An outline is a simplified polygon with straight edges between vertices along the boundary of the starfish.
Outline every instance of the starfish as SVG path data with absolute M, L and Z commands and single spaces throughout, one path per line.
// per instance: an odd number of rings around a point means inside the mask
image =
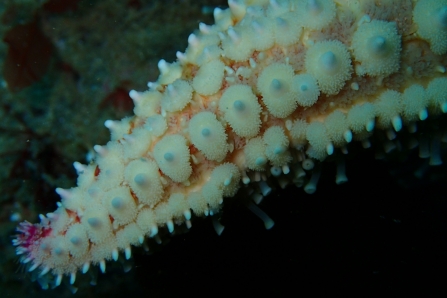
M 95 145 L 95 160 L 88 165 L 74 164 L 79 176 L 77 186 L 70 189 L 55 189 L 62 199 L 55 212 L 40 216 L 40 224 L 21 223 L 13 243 L 29 271 L 37 270 L 43 288 L 60 285 L 65 275 L 73 285 L 78 271 L 86 273 L 92 265 L 98 265 L 102 272 L 106 272 L 106 261 L 119 259 L 122 251 L 125 259 L 131 258 L 132 248 L 192 226 L 192 219 L 211 216 L 218 234 L 224 229 L 217 218 L 226 202 L 241 201 L 263 220 L 266 228 L 270 230 L 274 223 L 257 205 L 275 188 L 295 184 L 309 194 L 315 193 L 323 164 L 333 161 L 337 164 L 336 184 L 346 183 L 345 162 L 355 144 L 368 148 L 381 137 L 385 154 L 402 145 L 398 138 L 405 127 L 417 138 L 421 157 L 429 157 L 432 165 L 441 164 L 440 148 L 445 130 L 440 119 L 447 110 L 447 78 L 445 71 L 447 44 L 447 0 L 383 1 L 378 4 L 372 1 L 294 0 L 228 0 L 229 9 L 214 9 L 215 25 L 199 24 L 199 31 L 190 35 L 186 52 L 177 52 L 177 61 L 169 63 L 161 59 L 158 64 L 160 75 L 157 81 L 148 83 L 149 90 L 142 92 L 132 90 L 129 94 L 135 103 L 134 116 L 117 121 L 107 120 L 105 126 L 111 130 L 111 140 L 105 146 Z M 441 134 L 429 129 L 422 134 L 423 122 L 432 121 Z

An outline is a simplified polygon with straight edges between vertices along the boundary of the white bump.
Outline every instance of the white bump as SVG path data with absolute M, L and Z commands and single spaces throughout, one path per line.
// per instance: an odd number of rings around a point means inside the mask
M 61 198 L 62 199 L 69 199 L 71 195 L 70 191 L 60 188 L 56 188 L 55 191 Z
M 352 141 L 352 132 L 349 130 L 348 130 L 344 132 L 344 138 L 348 144 L 349 143 Z
M 227 74 L 232 75 L 230 74 L 234 74 L 234 70 L 228 66 L 225 66 L 224 68 L 227 73 Z
M 44 221 L 48 222 L 48 219 L 44 216 L 46 215 L 40 214 L 39 215 L 40 222 L 44 222 Z
M 112 251 L 112 258 L 115 262 L 116 260 L 117 262 L 119 255 L 117 248 L 114 248 Z
M 33 259 L 30 257 L 26 258 L 20 262 L 24 263 L 22 264 L 27 264 L 28 263 Z
M 216 20 L 220 18 L 223 14 L 223 10 L 218 7 L 216 7 L 213 12 L 214 19 L 216 19 Z
M 114 121 L 112 120 L 107 120 L 104 122 L 104 126 L 109 129 L 112 129 L 115 125 Z
M 163 59 L 161 59 L 158 63 L 158 67 L 161 74 L 166 74 L 169 70 L 168 63 Z M 189 39 L 188 40 L 189 42 Z
M 326 151 L 328 155 L 332 155 L 334 151 L 334 147 L 332 143 L 329 143 L 326 147 Z
M 400 116 L 394 116 L 392 120 L 392 124 L 396 132 L 400 131 L 402 128 L 402 120 Z
M 351 84 L 351 89 L 356 91 L 359 90 L 359 86 L 358 83 L 354 82 L 352 83 Z
M 229 28 L 228 30 L 228 34 L 231 39 L 234 42 L 232 43 L 237 43 L 241 40 L 241 36 L 232 28 Z
M 130 143 L 134 143 L 136 139 L 135 138 L 135 137 L 129 134 L 124 134 L 123 137 L 124 141 Z
M 172 220 L 168 220 L 166 224 L 168 229 L 170 233 L 173 233 L 174 229 L 174 224 Z
M 129 260 L 131 257 L 131 247 L 129 246 L 128 245 L 125 249 L 125 256 L 126 260 Z
M 129 93 L 129 97 L 131 97 L 131 99 L 135 102 L 133 103 L 138 103 L 140 101 L 141 97 L 140 97 L 138 92 L 135 90 L 130 90 Z
M 174 160 L 174 156 L 173 153 L 169 152 L 167 152 L 163 155 L 165 156 L 163 156 L 166 161 L 171 162 Z
M 252 57 L 251 59 L 250 57 L 249 62 L 251 68 L 255 68 L 257 65 L 254 59 Z
M 191 212 L 188 208 L 188 210 L 185 210 L 183 213 L 184 216 L 186 220 L 190 220 L 191 218 Z
M 326 70 L 331 71 L 335 68 L 337 64 L 337 60 L 335 55 L 332 51 L 328 51 L 323 54 L 322 54 L 320 58 L 321 64 Z
M 373 131 L 374 127 L 375 127 L 375 123 L 374 119 L 371 119 L 366 125 L 366 131 L 369 132 Z
M 123 199 L 119 197 L 116 197 L 112 199 L 111 202 L 112 207 L 118 210 L 121 209 L 123 209 L 125 203 Z
M 55 285 L 56 287 L 60 285 L 62 280 L 62 274 L 58 274 L 55 281 Z
M 38 267 L 39 267 L 40 264 L 38 263 L 34 263 L 28 270 L 28 272 L 32 272 L 33 271 Z
M 82 164 L 81 163 L 76 161 L 76 162 L 73 163 L 73 165 L 78 175 L 84 172 L 87 168 L 87 166 Z
M 90 263 L 88 262 L 87 262 L 83 264 L 82 271 L 83 274 L 87 273 L 90 267 Z
M 74 272 L 73 271 L 70 275 L 70 284 L 74 284 L 76 279 L 76 273 Z
M 258 157 L 255 162 L 257 164 L 255 165 L 261 166 L 267 163 L 267 159 L 263 157 Z
M 46 266 L 40 273 L 39 276 L 42 276 L 46 274 L 50 271 L 50 267 Z
M 445 102 L 441 104 L 441 109 L 443 113 L 447 113 L 447 103 Z
M 140 186 L 144 186 L 148 185 L 149 179 L 146 174 L 142 173 L 138 173 L 140 174 L 135 175 L 134 180 L 134 182 Z
M 157 87 L 159 86 L 157 83 L 153 82 L 148 82 L 147 85 L 150 90 L 154 90 L 158 88 Z
M 97 152 L 99 155 L 104 156 L 106 154 L 106 150 L 103 146 L 97 145 L 96 144 L 93 148 L 95 152 Z
M 106 264 L 104 259 L 102 260 L 101 260 L 99 264 L 101 272 L 104 273 L 105 273 L 106 269 Z
M 199 29 L 201 33 L 205 34 L 209 34 L 211 31 L 211 26 L 206 25 L 206 24 L 201 22 L 200 24 L 199 22 Z
M 420 111 L 419 114 L 419 119 L 422 121 L 427 119 L 428 115 L 427 109 L 424 109 Z
M 446 68 L 443 66 L 439 65 L 435 68 L 436 70 L 437 71 L 441 73 L 445 73 L 446 72 Z
M 233 174 L 232 174 L 227 178 L 226 178 L 224 182 L 224 186 L 226 186 L 230 185 L 231 182 L 233 177 Z
M 99 227 L 101 223 L 100 219 L 96 217 L 91 217 L 93 218 L 88 218 L 87 222 L 88 222 L 89 225 L 93 228 Z
M 152 226 L 151 228 L 151 232 L 150 237 L 153 237 L 157 235 L 158 233 L 158 227 L 156 226 Z
M 365 14 L 365 16 L 364 14 L 360 20 L 359 20 L 358 24 L 359 26 L 364 23 L 368 23 L 371 22 L 371 18 L 370 16 Z
M 183 53 L 179 51 L 177 51 L 176 54 L 177 59 L 182 62 L 186 61 L 186 55 Z

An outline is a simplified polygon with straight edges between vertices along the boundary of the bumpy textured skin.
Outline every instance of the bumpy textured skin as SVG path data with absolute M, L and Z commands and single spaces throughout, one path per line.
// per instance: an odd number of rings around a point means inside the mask
M 62 199 L 56 211 L 41 217 L 38 224 L 22 223 L 13 242 L 23 263 L 29 264 L 29 271 L 40 270 L 40 276 L 54 276 L 54 284 L 59 285 L 65 274 L 73 284 L 77 271 L 86 272 L 91 264 L 98 265 L 104 272 L 106 261 L 117 258 L 123 250 L 127 259 L 131 256 L 131 245 L 141 245 L 146 237 L 155 237 L 160 229 L 166 228 L 172 233 L 177 225 L 186 224 L 189 228 L 192 215 L 205 216 L 218 213 L 225 198 L 235 196 L 240 186 L 246 184 L 244 191 L 258 199 L 270 192 L 268 182 L 274 179 L 304 185 L 307 192 L 315 192 L 315 179 L 305 171 L 311 171 L 315 162 L 321 162 L 336 150 L 345 151 L 347 142 L 356 141 L 366 142 L 374 128 L 387 131 L 390 138 L 405 125 L 411 125 L 428 117 L 447 112 L 447 77 L 445 73 L 446 53 L 438 46 L 432 51 L 433 40 L 447 39 L 444 16 L 447 0 L 354 1 L 312 0 L 230 0 L 228 10 L 215 9 L 216 25 L 200 24 L 200 30 L 189 37 L 189 45 L 185 53 L 178 52 L 178 61 L 171 64 L 161 59 L 159 66 L 161 75 L 157 81 L 150 84 L 147 92 L 129 92 L 135 103 L 135 116 L 118 121 L 107 121 L 106 125 L 111 131 L 111 140 L 106 146 L 95 146 L 96 156 L 90 165 L 74 164 L 79 174 L 77 187 L 68 190 L 56 189 Z M 372 44 L 371 58 L 356 62 L 354 53 L 369 50 L 368 45 L 354 50 L 351 40 L 359 27 L 376 20 L 381 21 L 386 32 L 367 32 L 374 39 L 363 42 Z M 433 5 L 438 30 L 430 31 L 430 38 L 418 35 L 418 22 L 412 22 L 415 6 Z M 200 142 L 203 152 L 193 144 L 189 129 L 190 119 L 201 112 L 213 113 L 205 123 L 194 123 L 196 144 Z M 393 62 L 392 68 L 380 70 L 380 59 Z M 218 141 L 219 148 L 210 147 L 206 139 Z M 307 74 L 309 83 L 293 85 Z M 222 105 L 219 100 L 231 86 L 231 91 Z M 313 97 L 308 100 L 301 98 L 307 91 Z M 357 34 L 355 44 L 361 46 L 362 42 Z M 432 15 L 421 21 L 425 27 Z M 308 24 L 300 20 L 313 16 Z M 307 53 L 314 46 L 318 51 Z M 268 73 L 261 73 L 272 64 Z M 276 100 L 285 102 L 283 108 Z M 414 96 L 407 90 L 416 90 Z

